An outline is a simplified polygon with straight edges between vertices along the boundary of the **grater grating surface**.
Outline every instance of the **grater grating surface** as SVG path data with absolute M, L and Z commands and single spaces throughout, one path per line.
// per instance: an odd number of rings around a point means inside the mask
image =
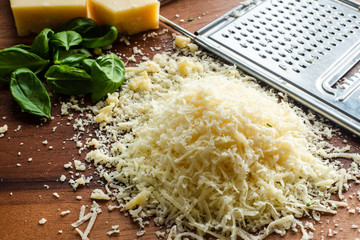
M 242 5 L 196 32 L 194 40 L 207 49 L 234 63 L 245 70 L 280 90 L 286 92 L 299 101 L 355 133 L 360 135 L 360 71 L 351 78 L 347 79 L 340 79 L 360 60 L 360 4 L 347 0 L 263 0 L 247 6 Z

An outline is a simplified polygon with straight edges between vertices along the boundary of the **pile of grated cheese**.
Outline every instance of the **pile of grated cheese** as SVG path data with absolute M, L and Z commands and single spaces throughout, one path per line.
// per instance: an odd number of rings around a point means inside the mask
M 106 194 L 119 203 L 119 207 L 128 211 L 143 229 L 147 223 L 146 218 L 153 217 L 157 225 L 166 227 L 169 240 L 187 237 L 201 239 L 208 235 L 218 239 L 262 239 L 274 232 L 283 235 L 290 229 L 300 227 L 304 239 L 311 239 L 312 235 L 298 219 L 304 216 L 310 216 L 319 221 L 319 212 L 336 213 L 336 207 L 347 206 L 346 202 L 330 200 L 331 193 L 337 193 L 342 200 L 342 190 L 348 188 L 347 181 L 354 178 L 336 162 L 331 162 L 325 158 L 340 156 L 359 160 L 359 155 L 344 153 L 350 149 L 337 149 L 322 138 L 329 138 L 336 132 L 329 125 L 316 119 L 311 111 L 306 113 L 288 101 L 284 94 L 281 101 L 275 92 L 262 90 L 253 78 L 245 75 L 236 68 L 217 61 L 202 51 L 190 52 L 182 51 L 186 54 L 156 54 L 153 59 L 126 69 L 126 80 L 120 92 L 109 94 L 107 100 L 90 109 L 97 115 L 92 120 L 99 124 L 96 138 L 89 139 L 83 148 L 91 146 L 95 149 L 87 153 L 87 159 L 99 167 L 100 174 L 106 181 Z M 352 173 L 358 172 L 358 164 L 352 163 Z

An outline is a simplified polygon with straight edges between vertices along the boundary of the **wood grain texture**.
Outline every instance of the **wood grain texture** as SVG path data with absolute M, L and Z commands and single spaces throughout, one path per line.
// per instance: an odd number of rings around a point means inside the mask
M 22 112 L 12 99 L 7 85 L 0 85 L 0 127 L 7 123 L 9 129 L 4 138 L 0 138 L 0 239 L 9 240 L 26 239 L 30 240 L 41 239 L 80 239 L 78 235 L 70 225 L 78 219 L 79 208 L 82 204 L 91 205 L 90 196 L 92 190 L 101 186 L 93 180 L 89 185 L 74 192 L 67 182 L 61 183 L 58 178 L 64 173 L 69 180 L 71 174 L 63 168 L 64 164 L 76 159 L 83 160 L 86 153 L 79 153 L 74 141 L 68 140 L 76 133 L 66 116 L 60 116 L 60 104 L 61 97 L 55 95 L 51 98 L 54 102 L 52 112 L 53 120 L 42 123 L 34 118 Z M 193 0 L 175 0 L 168 3 L 161 8 L 161 14 L 192 32 L 202 27 L 228 11 L 242 1 L 210 0 L 197 1 Z M 136 238 L 138 227 L 131 219 L 116 211 L 108 212 L 106 202 L 101 204 L 103 212 L 99 215 L 94 228 L 90 235 L 90 239 L 121 239 L 128 240 Z M 360 213 L 351 214 L 345 209 L 340 209 L 336 216 L 322 216 L 322 224 L 316 224 L 315 240 L 327 235 L 330 227 L 339 233 L 333 238 L 325 237 L 325 239 L 353 239 L 360 237 L 360 233 L 355 229 L 350 228 L 352 224 L 360 225 Z M 131 37 L 131 47 L 119 42 L 114 45 L 113 51 L 121 53 L 124 58 L 132 55 L 132 47 L 136 46 L 151 58 L 154 54 L 172 47 L 171 35 L 173 32 L 170 28 L 167 34 L 144 40 L 143 33 Z M 20 43 L 31 44 L 34 36 L 21 38 L 17 36 L 14 22 L 8 1 L 2 0 L 0 4 L 0 50 Z M 342 135 L 331 140 L 335 145 L 345 145 L 344 140 L 352 144 L 352 151 L 359 152 L 360 143 L 359 139 L 344 131 Z M 146 230 L 147 234 L 140 239 L 157 239 L 155 232 L 160 230 L 152 224 Z M 109 238 L 105 233 L 110 230 L 112 225 L 120 225 L 120 234 Z M 348 198 L 349 206 L 354 208 L 360 205 L 355 196 L 353 199 Z M 347 197 L 360 190 L 359 185 L 353 184 L 353 188 L 346 193 Z M 300 239 L 301 234 L 287 233 L 285 239 Z M 98 177 L 93 173 L 93 169 L 88 169 L 85 175 L 94 175 L 95 181 Z M 60 211 L 70 210 L 71 214 L 61 217 Z M 49 221 L 41 226 L 37 223 L 44 217 Z M 151 51 L 150 47 L 160 47 L 160 51 Z M 278 236 L 270 236 L 269 239 L 284 239 Z M 58 199 L 53 196 L 54 191 L 61 195 Z M 351 161 L 343 160 L 346 167 Z M 192 22 L 187 21 L 188 17 L 195 18 Z M 162 24 L 158 32 L 167 27 Z M 76 196 L 82 196 L 82 200 L 76 200 Z M 27 160 L 32 157 L 31 163 Z M 84 230 L 84 226 L 79 227 Z M 46 140 L 47 144 L 42 143 Z M 60 229 L 63 233 L 59 234 Z

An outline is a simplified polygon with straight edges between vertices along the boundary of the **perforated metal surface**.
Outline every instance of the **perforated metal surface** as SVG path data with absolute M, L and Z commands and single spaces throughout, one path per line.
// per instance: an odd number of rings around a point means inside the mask
M 221 43 L 225 40 L 227 45 L 231 42 L 230 48 L 245 55 L 251 55 L 252 58 L 257 58 L 265 65 L 277 66 L 279 72 L 293 72 L 297 73 L 310 71 L 318 59 L 332 57 L 337 48 L 349 47 L 352 43 L 351 39 L 359 37 L 358 32 L 360 24 L 360 20 L 356 14 L 345 14 L 346 10 L 345 6 L 330 4 L 330 1 L 323 1 L 320 3 L 316 1 L 285 1 L 280 0 L 276 1 L 267 2 L 238 18 L 223 29 L 210 36 Z M 336 61 L 337 57 L 332 60 Z
M 356 77 L 345 80 L 341 77 L 360 60 L 360 5 L 353 1 L 325 0 L 264 0 L 248 6 L 240 6 L 197 32 L 195 40 L 201 45 L 235 64 L 280 90 L 287 92 L 296 99 L 345 127 L 360 135 L 360 79 Z

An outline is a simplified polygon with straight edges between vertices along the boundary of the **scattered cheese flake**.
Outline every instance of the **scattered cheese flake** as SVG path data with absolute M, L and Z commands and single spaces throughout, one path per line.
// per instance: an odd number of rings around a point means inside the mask
M 144 189 L 132 199 L 125 205 L 125 209 L 133 209 L 135 206 L 144 204 L 148 198 L 151 193 L 151 189 Z
M 62 182 L 64 182 L 66 180 L 66 176 L 65 175 L 61 175 L 59 180 Z
M 83 240 L 88 239 L 87 237 L 91 230 L 94 224 L 98 214 L 101 213 L 101 210 L 98 204 L 94 201 L 91 208 L 89 213 L 85 215 L 84 216 L 85 207 L 84 205 L 81 207 L 79 220 L 72 224 L 72 225 L 79 234 Z M 90 220 L 84 232 L 77 228 L 80 226 L 84 223 L 89 220 L 90 218 Z
M 132 80 L 129 85 L 132 90 L 137 91 L 148 91 L 151 89 L 151 85 L 152 85 L 150 80 L 146 71 L 144 71 L 139 77 L 132 79 Z
M 183 48 L 187 47 L 191 40 L 190 39 L 190 38 L 184 36 L 178 35 L 176 35 L 175 40 L 175 45 L 179 48 Z
M 65 164 L 64 163 L 64 168 L 67 169 L 71 168 L 72 167 L 72 163 L 70 162 Z
M 0 133 L 2 134 L 8 131 L 8 126 L 5 124 L 4 126 L 0 127 Z
M 61 216 L 64 216 L 70 213 L 70 210 L 65 210 L 67 211 L 62 211 L 61 214 Z
M 110 200 L 110 197 L 106 194 L 100 189 L 94 189 L 90 197 L 92 198 L 90 199 L 103 200 Z
M 107 235 L 111 236 L 111 235 L 120 233 L 120 230 L 118 229 L 119 227 L 119 225 L 113 225 L 111 230 L 107 232 Z
M 85 164 L 78 160 L 74 160 L 74 166 L 77 171 L 85 171 L 86 167 Z
M 40 221 L 39 219 L 39 224 L 42 225 L 43 225 L 48 221 L 44 218 L 43 217 Z

